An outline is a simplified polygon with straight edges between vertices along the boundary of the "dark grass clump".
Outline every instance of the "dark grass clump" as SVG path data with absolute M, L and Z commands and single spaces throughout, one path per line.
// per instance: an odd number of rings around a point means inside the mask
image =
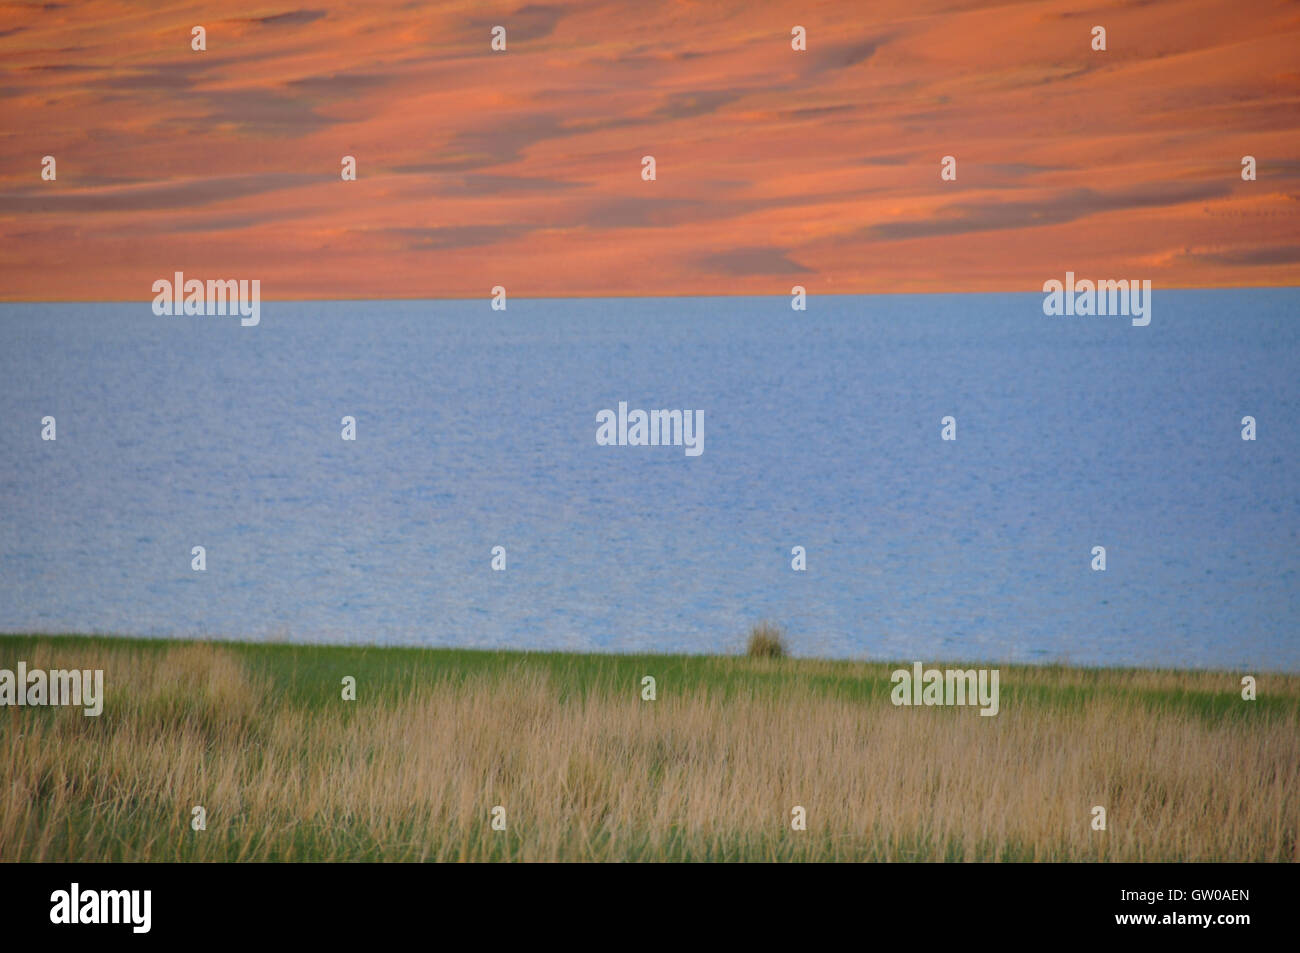
M 751 628 L 747 645 L 747 653 L 749 657 L 760 658 L 784 658 L 788 655 L 784 632 L 774 624 L 766 622 L 761 622 Z

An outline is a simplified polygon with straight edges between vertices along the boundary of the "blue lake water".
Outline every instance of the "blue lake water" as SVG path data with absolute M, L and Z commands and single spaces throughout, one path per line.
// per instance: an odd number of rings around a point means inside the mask
M 791 312 L 788 298 L 517 300 L 503 314 L 482 301 L 264 303 L 257 328 L 230 317 L 158 317 L 140 303 L 0 305 L 0 630 L 537 649 L 735 652 L 755 620 L 782 623 L 798 655 L 934 661 L 955 659 L 1300 670 L 1300 290 L 1157 291 L 1148 328 L 1119 317 L 1044 317 L 1041 294 L 811 297 L 807 313 Z M 596 412 L 628 406 L 703 410 L 704 453 L 692 458 L 681 447 L 597 446 Z M 357 418 L 356 442 L 340 439 L 342 416 Z M 1257 418 L 1258 440 L 1241 440 L 1242 416 Z M 790 569 L 794 545 L 807 548 L 807 572 Z M 939 439 L 944 415 L 957 418 L 957 440 Z M 43 416 L 57 418 L 57 441 L 41 441 Z M 506 547 L 507 570 L 491 571 L 491 548 Z M 191 570 L 192 546 L 206 547 L 206 572 Z M 1091 570 L 1093 546 L 1106 546 L 1107 571 Z

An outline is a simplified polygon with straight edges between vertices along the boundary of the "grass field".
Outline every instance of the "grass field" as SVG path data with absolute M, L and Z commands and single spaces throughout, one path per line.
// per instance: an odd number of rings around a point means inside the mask
M 0 667 L 104 669 L 104 714 L 87 718 L 79 708 L 11 708 L 0 716 L 0 861 L 378 860 L 1293 861 L 1300 859 L 1300 676 L 1258 673 L 1258 700 L 1242 701 L 1239 673 L 1001 666 L 1001 713 L 983 718 L 975 707 L 895 707 L 890 701 L 892 664 L 734 657 L 592 655 L 159 641 L 109 638 L 0 636 Z M 1091 830 L 1093 806 L 1107 808 L 1107 830 Z M 206 808 L 207 830 L 190 829 L 193 806 Z M 343 676 L 356 678 L 357 700 L 341 699 Z M 642 701 L 641 679 L 657 680 L 657 700 Z M 790 829 L 795 805 L 806 809 L 807 830 Z M 492 829 L 491 811 L 504 806 L 506 830 Z

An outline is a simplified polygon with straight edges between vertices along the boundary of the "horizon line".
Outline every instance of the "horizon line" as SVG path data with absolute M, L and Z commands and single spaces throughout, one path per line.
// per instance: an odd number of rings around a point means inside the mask
M 790 298 L 790 292 L 776 292 L 769 294 L 648 294 L 620 293 L 601 295 L 522 295 L 508 294 L 508 301 L 668 300 L 749 298 L 753 299 Z M 984 295 L 1042 295 L 1043 289 L 1015 290 L 877 291 L 836 291 L 814 292 L 805 287 L 807 298 L 828 297 L 925 297 Z M 483 295 L 352 297 L 258 297 L 261 303 L 327 303 L 405 301 L 449 302 L 491 300 L 491 292 Z M 0 305 L 39 304 L 107 304 L 150 303 L 153 297 L 129 298 L 108 297 L 46 298 L 6 298 L 0 295 Z M 1300 289 L 1300 283 L 1284 285 L 1270 284 L 1248 285 L 1193 285 L 1153 286 L 1151 291 L 1247 291 Z

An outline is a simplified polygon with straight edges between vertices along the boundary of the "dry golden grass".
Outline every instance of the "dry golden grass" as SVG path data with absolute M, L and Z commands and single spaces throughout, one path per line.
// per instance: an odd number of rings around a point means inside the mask
M 88 719 L 77 709 L 11 709 L 0 720 L 0 860 L 1126 860 L 1296 861 L 1300 800 L 1300 677 L 1261 677 L 1261 702 L 1241 702 L 1231 675 L 1003 667 L 1001 714 L 982 718 L 975 708 L 895 708 L 888 700 L 886 665 L 788 660 L 714 659 L 711 677 L 660 683 L 657 701 L 641 701 L 638 681 L 596 674 L 587 691 L 561 690 L 553 663 L 506 655 L 494 668 L 428 677 L 360 680 L 358 702 L 340 701 L 336 676 L 322 679 L 318 701 L 291 697 L 274 672 L 234 648 L 200 644 L 158 649 L 44 639 L 22 656 L 31 668 L 104 668 L 107 693 L 104 715 Z M 822 680 L 876 679 L 880 689 L 848 698 Z M 1092 806 L 1107 807 L 1108 830 L 1090 830 Z M 207 831 L 190 830 L 191 807 L 207 808 Z M 789 829 L 794 805 L 807 808 L 807 831 Z M 506 807 L 507 832 L 488 825 L 495 804 Z M 1197 706 L 1205 693 L 1226 695 L 1225 710 Z M 1274 699 L 1267 715 L 1247 708 Z

